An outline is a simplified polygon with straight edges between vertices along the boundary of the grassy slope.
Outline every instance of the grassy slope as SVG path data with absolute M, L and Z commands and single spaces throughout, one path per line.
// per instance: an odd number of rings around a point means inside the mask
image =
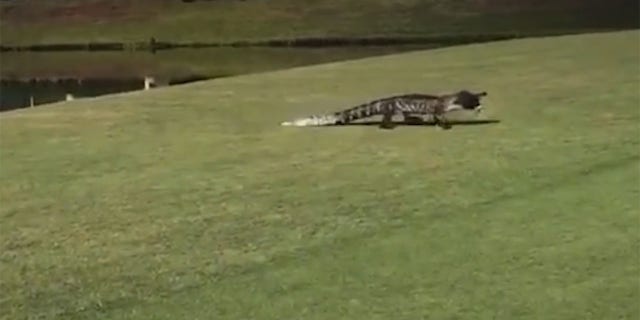
M 292 318 L 409 319 L 424 318 L 525 319 L 636 319 L 638 315 L 639 184 L 638 32 L 619 33 L 514 41 L 411 53 L 231 78 L 37 108 L 1 114 L 0 227 L 1 270 L 0 305 L 5 319 L 33 316 L 100 319 L 157 318 L 287 319 Z M 294 129 L 278 127 L 280 121 L 304 114 L 335 109 L 375 97 L 407 91 L 446 91 L 462 87 L 489 90 L 487 115 L 502 120 L 499 124 L 455 127 L 450 131 L 414 126 L 385 131 L 369 126 Z
M 483 1 L 471 0 L 455 1 L 399 0 L 394 1 L 324 0 L 308 1 L 302 6 L 298 0 L 223 0 L 185 4 L 179 1 L 157 1 L 72 0 L 61 2 L 25 0 L 18 3 L 3 4 L 0 8 L 6 8 L 1 19 L 2 43 L 9 45 L 21 44 L 102 41 L 146 41 L 152 36 L 165 41 L 189 42 L 194 41 L 225 41 L 304 37 L 407 36 L 439 34 L 520 32 L 525 33 L 574 31 L 638 26 L 638 2 L 633 0 L 587 1 L 564 0 L 528 1 L 523 0 Z

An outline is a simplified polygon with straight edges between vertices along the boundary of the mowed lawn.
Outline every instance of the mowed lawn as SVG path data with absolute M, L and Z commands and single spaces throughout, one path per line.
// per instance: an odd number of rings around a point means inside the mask
M 640 315 L 640 91 L 639 31 L 509 41 L 409 53 L 244 76 L 58 104 L 0 114 L 0 311 L 3 319 L 605 319 L 638 319 Z M 314 113 L 336 110 L 382 96 L 408 92 L 446 92 L 464 88 L 487 91 L 485 116 L 500 123 L 456 126 L 446 131 L 429 126 L 399 126 L 394 130 L 381 130 L 374 126 L 307 128 L 280 127 L 279 122 Z
M 585 1 L 567 0 L 523 0 L 489 1 L 467 0 L 366 0 L 315 0 L 302 3 L 298 0 L 240 1 L 197 1 L 189 3 L 175 0 L 139 0 L 133 1 L 111 0 L 89 1 L 83 0 L 47 1 L 39 0 L 23 0 L 0 2 L 0 27 L 2 31 L 0 42 L 4 45 L 18 45 L 105 42 L 147 42 L 151 36 L 163 41 L 186 43 L 193 42 L 215 42 L 254 41 L 276 39 L 340 37 L 344 38 L 377 36 L 390 38 L 399 37 L 446 35 L 539 34 L 629 29 L 640 27 L 640 5 L 634 0 Z

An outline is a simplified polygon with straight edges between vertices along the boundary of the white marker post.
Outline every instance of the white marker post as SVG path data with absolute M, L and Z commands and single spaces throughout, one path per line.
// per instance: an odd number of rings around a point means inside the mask
M 144 80 L 144 90 L 149 90 L 154 83 L 155 85 L 155 79 L 153 77 L 147 76 Z

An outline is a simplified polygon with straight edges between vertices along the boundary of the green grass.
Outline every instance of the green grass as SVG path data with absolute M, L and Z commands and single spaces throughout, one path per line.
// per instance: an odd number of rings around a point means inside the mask
M 639 319 L 640 136 L 638 35 L 632 32 L 509 41 L 356 60 L 84 100 L 0 114 L 0 221 L 0 307 L 4 319 L 331 319 Z M 427 126 L 401 126 L 388 132 L 369 125 L 328 128 L 285 128 L 277 123 L 302 115 L 338 109 L 376 97 L 411 91 L 442 92 L 464 87 L 488 91 L 486 116 L 502 121 L 494 125 L 457 126 L 446 132 Z
M 245 1 L 225 0 L 189 3 L 171 0 L 106 1 L 71 0 L 60 2 L 36 0 L 24 0 L 17 3 L 12 2 L 0 5 L 3 14 L 0 23 L 2 30 L 1 42 L 5 45 L 72 43 L 85 43 L 91 41 L 105 41 L 128 42 L 146 41 L 153 36 L 163 41 L 184 42 L 203 41 L 218 42 L 280 38 L 323 37 L 409 36 L 512 33 L 535 34 L 553 32 L 573 32 L 638 27 L 638 2 L 633 0 L 589 1 L 563 0 L 479 1 L 475 0 L 449 1 L 417 0 L 372 0 L 364 2 L 360 0 L 320 0 L 301 2 L 297 0 L 251 0 Z

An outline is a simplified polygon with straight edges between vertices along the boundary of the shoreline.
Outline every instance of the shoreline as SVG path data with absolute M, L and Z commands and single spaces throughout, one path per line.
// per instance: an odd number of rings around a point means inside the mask
M 519 32 L 505 33 L 471 34 L 454 34 L 395 37 L 386 36 L 374 37 L 309 37 L 273 39 L 251 41 L 243 40 L 228 42 L 189 42 L 185 43 L 168 41 L 160 41 L 152 37 L 148 41 L 126 42 L 97 42 L 75 43 L 58 43 L 19 45 L 0 45 L 0 52 L 10 52 L 33 51 L 41 52 L 72 51 L 154 51 L 188 48 L 243 47 L 301 48 L 346 47 L 380 46 L 397 45 L 427 45 L 431 44 L 439 47 L 508 40 L 519 39 L 582 34 L 587 33 L 603 33 L 630 30 L 634 30 L 638 28 L 613 28 L 605 30 L 601 29 L 595 30 L 589 29 L 554 31 L 526 33 Z

